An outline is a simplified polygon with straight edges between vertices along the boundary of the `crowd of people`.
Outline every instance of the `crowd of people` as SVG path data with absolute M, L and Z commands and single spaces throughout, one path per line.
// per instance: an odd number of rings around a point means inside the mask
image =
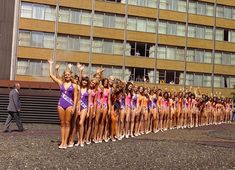
M 166 89 L 163 90 L 156 87 L 140 86 L 136 85 L 132 82 L 126 82 L 118 78 L 111 76 L 108 78 L 103 78 L 103 69 L 98 68 L 95 74 L 90 78 L 83 73 L 84 65 L 79 64 L 77 65 L 79 72 L 78 76 L 73 74 L 70 67 L 65 69 L 62 76 L 59 75 L 59 64 L 56 65 L 56 75 L 53 74 L 53 62 L 48 60 L 50 67 L 50 78 L 59 85 L 61 94 L 57 108 L 61 124 L 61 143 L 59 146 L 60 149 L 65 149 L 69 147 L 78 146 L 84 147 L 84 143 L 91 144 L 91 141 L 98 143 L 120 140 L 124 138 L 134 137 L 152 132 L 154 133 L 161 132 L 171 129 L 189 128 L 208 125 L 226 123 L 231 123 L 232 115 L 232 99 L 215 96 L 209 96 L 205 94 L 201 94 L 199 89 L 182 90 L 173 92 Z M 78 142 L 74 142 L 77 135 Z

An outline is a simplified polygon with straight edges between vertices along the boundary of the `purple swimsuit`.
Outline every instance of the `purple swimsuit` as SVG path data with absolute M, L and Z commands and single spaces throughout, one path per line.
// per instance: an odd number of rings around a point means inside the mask
M 72 97 L 73 99 L 74 89 L 74 88 L 72 84 L 71 84 L 69 88 L 66 91 L 63 84 L 62 86 L 61 84 L 60 88 L 61 96 L 59 100 L 58 105 L 59 106 L 63 108 L 65 110 L 69 107 L 73 106 L 74 103 Z
M 82 94 L 81 92 L 81 96 L 80 103 L 81 103 L 80 105 L 81 109 L 80 107 L 81 111 L 84 109 L 87 109 L 88 107 L 88 91 L 87 91 Z

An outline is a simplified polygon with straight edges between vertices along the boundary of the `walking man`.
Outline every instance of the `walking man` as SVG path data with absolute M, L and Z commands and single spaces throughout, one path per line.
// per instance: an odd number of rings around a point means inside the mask
M 5 127 L 4 132 L 10 132 L 10 130 L 9 128 L 13 118 L 15 119 L 17 127 L 20 132 L 24 130 L 20 116 L 20 110 L 21 106 L 19 94 L 20 85 L 19 83 L 15 83 L 14 85 L 14 89 L 11 90 L 9 94 L 9 98 L 8 111 L 8 117 L 5 123 Z

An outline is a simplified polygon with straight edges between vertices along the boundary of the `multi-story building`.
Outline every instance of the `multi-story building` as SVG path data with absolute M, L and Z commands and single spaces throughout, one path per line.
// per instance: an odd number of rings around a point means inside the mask
M 76 61 L 86 65 L 86 72 L 90 75 L 95 71 L 96 67 L 101 67 L 105 68 L 105 76 L 113 75 L 124 79 L 139 82 L 146 80 L 152 84 L 156 83 L 161 87 L 171 89 L 177 89 L 185 87 L 200 87 L 202 92 L 213 93 L 222 93 L 222 95 L 229 96 L 235 83 L 235 1 L 227 0 L 106 0 L 15 0 L 15 8 L 14 35 L 18 37 L 13 40 L 13 47 L 11 65 L 11 79 L 27 81 L 41 81 L 46 82 L 50 81 L 48 74 L 48 67 L 47 60 L 51 59 L 61 64 L 61 71 L 66 67 L 68 63 L 74 64 L 73 70 L 76 72 Z

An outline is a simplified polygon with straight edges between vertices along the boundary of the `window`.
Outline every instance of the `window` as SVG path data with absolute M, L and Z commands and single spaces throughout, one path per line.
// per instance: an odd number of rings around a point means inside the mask
M 167 34 L 174 35 L 176 35 L 176 31 L 177 31 L 176 27 L 177 25 L 173 23 L 169 23 L 168 21 L 167 26 Z
M 123 43 L 121 43 L 115 42 L 113 48 L 113 53 L 118 55 L 122 55 L 123 51 Z
M 113 52 L 113 42 L 111 41 L 104 41 L 103 44 L 103 53 L 108 53 L 112 54 Z
M 214 87 L 223 87 L 222 84 L 222 77 L 220 76 L 214 76 Z
M 157 0 L 147 0 L 147 5 L 148 7 L 157 8 Z
M 205 15 L 206 13 L 206 5 L 207 4 L 198 2 L 197 7 L 197 14 Z
M 54 35 L 50 33 L 44 33 L 43 46 L 45 48 L 54 48 Z
M 168 4 L 167 0 L 160 0 L 160 9 L 168 9 Z
M 233 88 L 234 88 L 235 84 L 235 77 L 230 77 L 230 86 L 228 87 Z
M 190 26 L 189 24 L 188 29 L 188 36 L 191 37 L 195 37 L 196 35 L 196 27 L 194 26 Z
M 192 86 L 194 81 L 194 77 L 193 74 L 186 74 L 186 85 L 191 85 Z
M 207 39 L 212 40 L 213 38 L 213 30 L 210 28 L 206 27 L 205 30 L 205 39 Z
M 137 22 L 137 31 L 141 31 L 146 32 L 146 19 L 138 19 Z
M 105 15 L 104 18 L 104 26 L 107 27 L 114 28 L 115 26 L 115 16 L 110 14 L 109 15 Z
M 178 11 L 185 12 L 186 12 L 186 1 L 184 0 L 178 0 Z
M 136 30 L 136 26 L 137 26 L 136 22 L 136 18 L 128 18 L 127 23 L 128 21 L 127 28 L 129 30 Z
M 204 56 L 204 51 L 202 50 L 196 50 L 195 55 L 195 61 L 197 62 L 201 62 L 202 64 Z
M 71 10 L 70 13 L 70 22 L 75 24 L 79 24 L 80 22 L 80 11 L 75 10 Z
M 177 35 L 180 36 L 185 36 L 185 25 L 181 24 L 177 24 Z
M 67 50 L 68 41 L 68 37 L 67 36 L 63 36 L 61 35 L 57 37 L 57 49 L 60 49 Z
M 235 31 L 231 31 L 231 29 L 229 33 L 231 34 L 229 34 L 230 36 L 229 35 L 230 40 L 228 41 L 233 42 L 235 42 Z
M 117 16 L 116 14 L 115 21 L 115 28 L 124 29 L 124 15 L 123 17 L 121 16 Z
M 197 26 L 196 29 L 196 38 L 204 39 L 205 37 L 205 28 L 201 26 Z
M 74 36 L 70 36 L 68 42 L 68 48 L 69 50 L 78 51 L 79 49 L 79 37 Z
M 209 75 L 203 75 L 203 86 L 206 87 L 211 87 L 211 76 Z
M 223 13 L 224 15 L 224 10 L 223 6 L 217 6 L 216 9 L 216 16 L 219 17 L 224 17 L 224 16 Z
M 212 52 L 208 51 L 207 50 L 204 54 L 204 63 L 211 63 L 212 59 Z
M 94 16 L 94 24 L 93 22 L 94 26 L 100 26 L 103 27 L 101 26 L 108 27 L 109 27 L 109 16 L 107 15 L 104 16 L 104 15 L 100 13 L 96 13 Z
M 19 34 L 19 45 L 22 46 L 30 46 L 31 44 L 31 37 L 30 32 L 24 31 L 20 31 Z
M 235 65 L 235 53 L 232 53 L 231 56 L 231 64 L 234 65 Z
M 166 59 L 175 60 L 176 53 L 176 49 L 171 47 L 167 47 L 167 52 Z
M 44 6 L 39 5 L 35 5 L 34 3 L 33 8 L 33 18 L 38 19 L 39 19 L 43 20 L 44 18 L 45 10 Z
M 225 29 L 223 33 L 224 33 L 224 41 L 228 41 L 229 39 L 229 30 Z
M 18 59 L 17 63 L 17 67 L 16 74 L 21 75 L 27 75 L 28 74 L 29 62 L 28 60 L 20 59 Z
M 211 16 L 215 15 L 214 14 L 214 6 L 212 4 L 208 4 L 207 2 L 206 7 L 206 15 Z
M 222 64 L 229 65 L 230 65 L 231 61 L 231 54 L 229 53 L 222 53 Z
M 41 61 L 37 60 L 31 60 L 29 63 L 29 71 L 30 75 L 41 76 L 42 74 L 42 68 Z
M 21 17 L 28 18 L 32 18 L 32 10 L 33 12 L 32 8 L 32 4 L 28 3 L 22 3 L 21 6 Z
M 87 11 L 82 11 L 81 18 L 81 24 L 88 25 L 92 24 L 91 23 L 91 12 Z
M 87 38 L 80 38 L 80 49 L 81 51 L 85 51 L 88 52 L 89 50 L 90 44 L 90 40 Z
M 223 41 L 224 39 L 224 31 L 221 29 L 216 29 L 216 40 Z
M 166 47 L 164 46 L 159 46 L 157 50 L 159 50 L 157 52 L 159 60 L 160 59 L 165 59 L 166 57 Z
M 93 40 L 92 43 L 92 52 L 97 53 L 102 53 L 103 43 L 103 42 L 100 38 L 99 40 L 97 39 L 98 40 Z
M 193 49 L 191 50 L 187 50 L 187 61 L 194 61 L 195 57 L 195 50 Z
M 69 14 L 70 16 L 69 11 L 68 9 L 62 9 L 64 8 L 60 9 L 59 13 L 60 13 L 59 21 L 62 22 L 69 22 Z
M 176 60 L 184 60 L 184 52 L 185 50 L 181 48 L 177 48 L 176 51 Z
M 226 7 L 225 5 L 224 10 L 224 17 L 228 19 L 232 19 L 232 8 L 230 7 Z
M 175 71 L 168 71 L 167 69 L 166 74 L 166 82 L 164 82 L 169 84 L 173 82 L 174 84 L 175 80 Z
M 45 20 L 54 21 L 55 19 L 55 8 L 48 6 L 46 6 L 45 11 Z
M 159 34 L 166 34 L 166 30 L 167 26 L 166 28 L 166 22 L 160 21 L 158 25 L 158 30 Z
M 149 20 L 148 18 L 147 23 L 147 32 L 150 32 L 155 33 L 156 31 L 156 21 L 154 20 Z
M 196 14 L 197 6 L 196 2 L 194 1 L 189 1 L 189 13 L 191 13 Z
M 195 74 L 194 77 L 194 81 L 193 85 L 196 86 L 202 86 L 203 82 L 202 79 L 202 75 L 198 74 Z
M 32 44 L 30 44 L 34 47 L 43 47 L 43 33 L 37 32 L 32 32 Z
M 217 64 L 221 64 L 222 58 L 222 54 L 218 52 L 215 53 L 215 58 L 214 63 Z

